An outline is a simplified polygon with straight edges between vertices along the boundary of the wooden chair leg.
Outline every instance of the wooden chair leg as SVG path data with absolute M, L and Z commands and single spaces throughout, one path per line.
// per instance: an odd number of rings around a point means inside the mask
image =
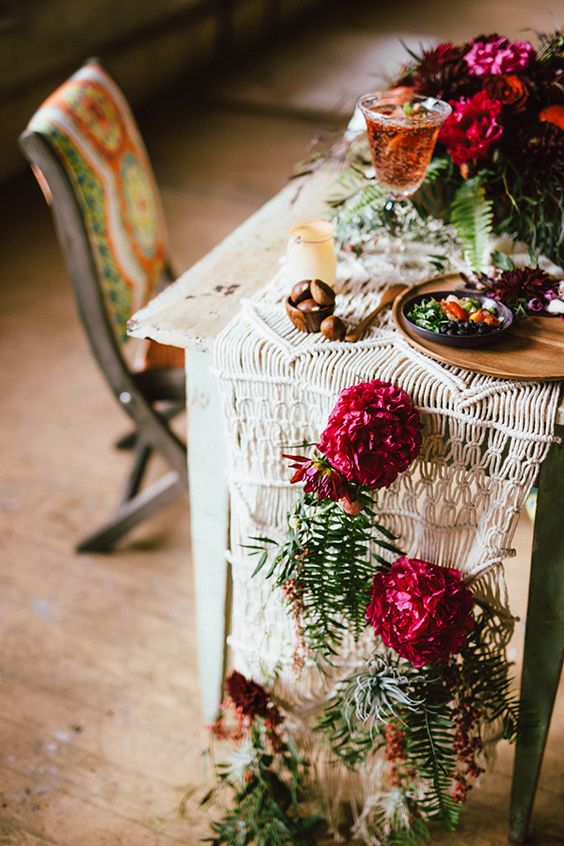
M 136 444 L 133 465 L 123 491 L 121 502 L 124 503 L 132 499 L 138 492 L 150 457 L 153 451 L 150 445 L 143 441 L 138 439 Z
M 138 431 L 133 431 L 118 439 L 114 447 L 119 450 L 129 450 L 134 448 L 138 439 Z M 163 417 L 168 420 L 171 420 L 181 412 L 185 410 L 185 403 L 172 403 L 164 408 L 160 412 Z
M 120 506 L 113 519 L 106 523 L 103 527 L 80 542 L 76 548 L 77 552 L 105 552 L 110 550 L 120 538 L 159 509 L 173 501 L 186 491 L 185 480 L 178 475 L 174 470 L 163 476 L 155 483 Z
M 552 446 L 540 472 L 538 497 L 534 533 L 521 691 L 521 705 L 524 717 L 523 726 L 517 739 L 510 812 L 510 841 L 519 844 L 526 843 L 549 726 L 563 662 L 564 632 L 564 580 L 561 575 L 564 562 L 564 533 L 562 529 L 562 503 L 564 499 L 564 444 Z M 557 434 L 564 437 L 564 427 L 558 427 Z
M 136 444 L 138 436 L 137 432 L 133 431 L 128 434 L 121 437 L 115 444 L 115 448 L 119 450 L 128 450 L 133 449 Z

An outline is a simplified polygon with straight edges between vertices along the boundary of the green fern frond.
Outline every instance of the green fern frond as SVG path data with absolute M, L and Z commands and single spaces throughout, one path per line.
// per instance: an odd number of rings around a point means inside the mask
M 359 489 L 358 496 L 361 506 L 360 514 L 348 515 L 335 501 L 319 500 L 316 494 L 301 494 L 288 517 L 288 533 L 286 541 L 273 547 L 271 556 L 265 555 L 266 549 L 254 545 L 249 548 L 250 555 L 260 555 L 255 574 L 270 563 L 266 577 L 275 577 L 276 586 L 284 589 L 288 583 L 294 583 L 298 593 L 288 601 L 299 613 L 305 639 L 313 654 L 328 660 L 335 654 L 348 629 L 357 641 L 367 625 L 366 608 L 369 602 L 374 574 L 383 566 L 374 562 L 372 552 L 376 546 L 384 553 L 390 553 L 394 558 L 401 554 L 400 550 L 386 539 L 394 536 L 375 521 L 370 496 Z
M 334 208 L 340 207 L 365 186 L 367 182 L 367 178 L 359 167 L 354 166 L 350 166 L 333 181 L 330 186 L 327 199 L 328 205 Z
M 423 184 L 429 184 L 444 176 L 446 172 L 448 172 L 451 166 L 450 159 L 446 156 L 434 157 L 428 167 Z
M 352 197 L 344 204 L 339 220 L 340 225 L 345 226 L 350 225 L 360 215 L 366 210 L 370 210 L 383 204 L 385 200 L 385 193 L 376 182 L 371 182 L 365 185 Z
M 482 272 L 487 269 L 490 253 L 490 237 L 493 231 L 493 202 L 486 198 L 485 190 L 480 176 L 476 176 L 465 181 L 457 190 L 451 208 L 451 220 L 455 227 L 467 262 L 475 272 Z

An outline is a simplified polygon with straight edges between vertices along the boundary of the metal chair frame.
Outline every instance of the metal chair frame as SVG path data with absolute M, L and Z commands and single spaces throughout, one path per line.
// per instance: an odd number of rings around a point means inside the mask
M 131 370 L 122 353 L 105 305 L 94 260 L 81 209 L 70 179 L 53 148 L 41 134 L 27 130 L 19 137 L 20 148 L 31 164 L 40 170 L 46 181 L 53 198 L 52 208 L 56 230 L 64 255 L 79 313 L 93 353 L 117 401 L 134 423 L 134 432 L 119 441 L 117 447 L 134 449 L 133 465 L 115 515 L 99 529 L 80 542 L 76 547 L 79 552 L 108 551 L 125 534 L 156 511 L 182 494 L 187 488 L 186 447 L 169 426 L 169 420 L 185 407 L 179 383 L 184 377 L 183 372 L 172 368 L 163 368 L 136 373 Z M 139 491 L 148 461 L 154 451 L 159 452 L 171 466 L 171 470 L 145 490 Z M 176 385 L 176 391 L 167 391 L 167 381 Z M 169 267 L 167 273 L 170 282 L 173 278 Z

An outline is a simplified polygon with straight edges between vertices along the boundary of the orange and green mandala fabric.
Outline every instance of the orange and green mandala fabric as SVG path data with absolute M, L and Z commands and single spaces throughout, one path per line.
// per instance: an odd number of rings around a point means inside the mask
M 131 111 L 119 88 L 96 62 L 85 65 L 49 97 L 32 118 L 28 128 L 46 138 L 56 152 L 72 183 L 83 217 L 106 306 L 117 335 L 122 340 L 126 340 L 126 325 L 130 315 L 159 291 L 166 279 L 168 249 L 165 226 L 157 188 L 145 147 Z

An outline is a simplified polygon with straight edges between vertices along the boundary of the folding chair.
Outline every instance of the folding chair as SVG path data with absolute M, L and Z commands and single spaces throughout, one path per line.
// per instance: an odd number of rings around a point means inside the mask
M 96 59 L 87 62 L 43 103 L 20 138 L 20 144 L 51 207 L 80 316 L 94 355 L 120 406 L 134 422 L 134 432 L 120 440 L 116 446 L 134 450 L 133 464 L 118 507 L 112 519 L 78 544 L 77 551 L 107 551 L 128 531 L 183 492 L 187 488 L 186 448 L 170 427 L 170 420 L 185 407 L 184 370 L 176 349 L 148 347 L 132 356 L 133 341 L 126 343 L 127 319 L 172 280 L 164 220 L 158 190 L 140 133 L 122 92 Z M 141 485 L 151 453 L 160 452 L 172 469 L 143 491 Z

